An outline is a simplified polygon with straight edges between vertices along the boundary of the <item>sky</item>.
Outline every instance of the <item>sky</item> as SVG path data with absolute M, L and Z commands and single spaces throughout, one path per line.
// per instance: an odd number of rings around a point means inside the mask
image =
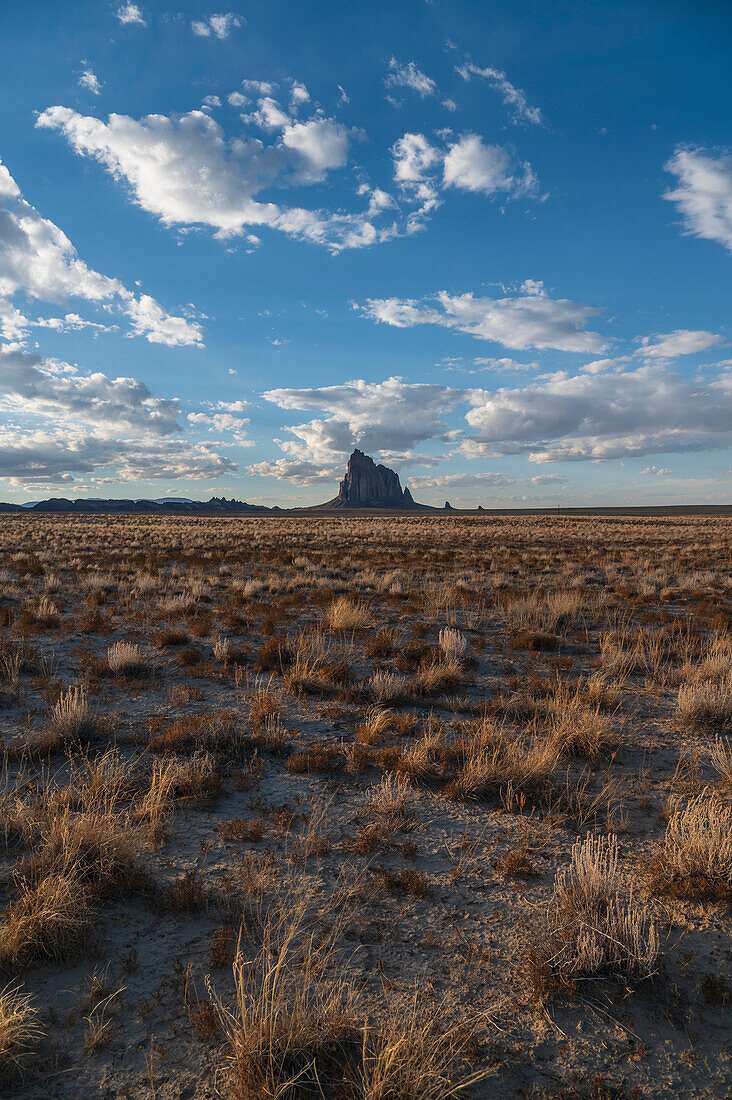
M 354 446 L 397 470 L 420 502 L 467 507 L 584 506 L 730 502 L 732 485 L 732 112 L 732 7 L 721 0 L 370 0 L 266 0 L 166 3 L 118 0 L 0 0 L 0 499 L 18 502 L 63 497 L 229 497 L 287 507 L 331 498 Z

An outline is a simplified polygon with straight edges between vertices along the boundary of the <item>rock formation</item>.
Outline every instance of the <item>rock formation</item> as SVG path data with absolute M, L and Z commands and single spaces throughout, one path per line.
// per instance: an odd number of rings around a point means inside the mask
M 380 464 L 376 465 L 372 459 L 356 448 L 349 458 L 346 474 L 340 484 L 338 496 L 321 507 L 326 508 L 365 508 L 419 509 L 425 507 L 414 501 L 408 488 L 402 489 L 398 473 Z

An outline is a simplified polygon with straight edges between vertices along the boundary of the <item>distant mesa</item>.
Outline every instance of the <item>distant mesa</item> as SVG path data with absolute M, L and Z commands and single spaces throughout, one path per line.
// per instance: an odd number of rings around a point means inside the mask
M 398 474 L 385 466 L 375 464 L 374 460 L 356 448 L 349 458 L 345 477 L 340 483 L 338 495 L 333 499 L 318 507 L 322 509 L 372 509 L 372 508 L 421 510 L 430 507 L 415 502 L 408 488 L 402 488 Z

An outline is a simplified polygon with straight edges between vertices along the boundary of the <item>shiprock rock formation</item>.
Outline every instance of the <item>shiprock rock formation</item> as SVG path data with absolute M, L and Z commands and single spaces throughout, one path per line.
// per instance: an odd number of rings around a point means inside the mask
M 345 477 L 340 483 L 338 496 L 320 507 L 327 508 L 345 508 L 360 509 L 379 508 L 402 509 L 420 509 L 429 507 L 415 503 L 408 488 L 402 488 L 398 474 L 383 465 L 374 463 L 373 459 L 356 448 L 349 459 Z

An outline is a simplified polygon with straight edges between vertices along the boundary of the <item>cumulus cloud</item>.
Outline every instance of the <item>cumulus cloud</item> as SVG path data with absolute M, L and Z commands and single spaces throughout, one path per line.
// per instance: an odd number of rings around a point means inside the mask
M 73 482 L 77 476 L 105 472 L 107 480 L 126 481 L 210 478 L 235 470 L 236 464 L 217 453 L 213 444 L 196 442 L 180 437 L 179 400 L 157 397 L 138 379 L 125 377 L 111 378 L 100 372 L 85 373 L 75 366 L 18 350 L 6 350 L 0 354 L 3 383 L 0 405 L 5 426 L 0 428 L 0 478 L 10 479 L 13 484 L 44 484 Z
M 673 471 L 669 468 L 652 465 L 641 470 L 641 475 L 648 475 L 660 477 L 671 475 Z
M 680 380 L 661 363 L 651 363 L 632 370 L 570 376 L 561 372 L 533 385 L 515 389 L 475 390 L 470 393 L 471 408 L 465 418 L 475 434 L 458 445 L 458 449 L 465 457 L 476 458 L 509 454 L 527 454 L 531 461 L 546 462 L 618 458 L 662 453 L 713 450 L 732 444 L 732 373 L 724 372 L 715 380 L 704 384 Z
M 562 476 L 556 475 L 544 474 L 531 477 L 531 483 L 536 486 L 563 486 L 568 484 L 568 480 Z
M 38 355 L 17 351 L 0 354 L 3 383 L 0 407 L 27 415 L 39 415 L 61 417 L 115 427 L 120 424 L 157 435 L 167 435 L 179 430 L 178 420 L 179 406 L 178 401 L 155 398 L 143 383 L 133 378 L 109 378 L 100 372 L 84 375 L 71 365 L 43 359 Z
M 214 478 L 236 471 L 237 465 L 226 457 L 218 454 L 205 444 L 195 444 L 178 440 L 109 438 L 103 434 L 90 433 L 82 430 L 58 432 L 44 430 L 22 431 L 0 428 L 0 478 L 8 479 L 12 485 L 25 485 L 73 482 L 76 476 L 103 473 L 108 475 L 107 480 L 141 482 L 153 480 L 197 480 Z
M 436 83 L 416 66 L 415 62 L 400 63 L 396 58 L 392 57 L 389 63 L 389 72 L 385 80 L 386 87 L 406 87 L 414 91 L 423 98 L 434 94 L 436 90 Z
M 78 256 L 71 242 L 59 228 L 23 199 L 17 186 L 4 165 L 0 164 L 0 298 L 10 300 L 20 292 L 31 298 L 60 305 L 71 299 L 80 299 L 94 304 L 112 305 L 131 319 L 134 333 L 144 335 L 149 341 L 173 344 L 200 344 L 202 339 L 200 326 L 183 318 L 168 315 L 150 296 L 137 297 L 117 279 L 103 275 L 88 267 Z M 159 335 L 165 329 L 166 339 L 160 340 Z
M 302 158 L 303 166 L 298 176 L 305 182 L 316 182 L 324 179 L 329 171 L 345 166 L 348 158 L 349 132 L 346 127 L 332 119 L 324 118 L 318 118 L 305 122 L 297 122 L 287 125 L 283 131 L 282 140 L 285 147 L 294 151 Z
M 101 83 L 90 67 L 87 66 L 82 72 L 78 80 L 78 85 L 86 89 L 95 95 L 99 95 L 101 91 Z
M 600 313 L 600 309 L 563 299 L 552 299 L 542 290 L 519 297 L 495 299 L 475 296 L 471 293 L 454 296 L 442 290 L 434 298 L 420 301 L 412 299 L 370 299 L 362 306 L 357 306 L 366 316 L 378 322 L 402 328 L 431 324 L 455 330 L 482 340 L 492 341 L 513 349 L 548 348 L 572 352 L 602 352 L 608 345 L 607 339 L 585 328 L 590 319 Z
M 282 207 L 273 202 L 260 202 L 255 198 L 260 191 L 293 182 L 310 183 L 322 180 L 328 171 L 347 163 L 348 130 L 335 121 L 318 115 L 306 122 L 292 121 L 283 112 L 281 118 L 272 114 L 277 105 L 266 96 L 259 100 L 259 122 L 282 130 L 275 143 L 266 147 L 260 139 L 236 139 L 228 143 L 219 124 L 204 111 L 192 111 L 177 118 L 154 114 L 138 121 L 123 115 L 111 115 L 107 123 L 62 107 L 52 107 L 40 114 L 37 125 L 61 130 L 77 153 L 95 158 L 117 179 L 127 181 L 137 204 L 169 226 L 208 225 L 221 238 L 244 235 L 248 226 L 267 226 L 338 251 L 343 248 L 362 247 L 398 234 L 396 224 L 377 227 L 374 222 L 388 207 L 378 189 L 366 190 L 367 206 L 356 214 Z
M 687 234 L 717 242 L 732 251 L 732 156 L 712 153 L 700 148 L 679 146 L 664 166 L 665 170 L 676 177 L 677 185 L 664 193 L 663 198 L 675 204 L 682 218 L 682 224 Z
M 199 412 L 187 414 L 187 419 L 192 425 L 205 427 L 209 432 L 215 431 L 232 433 L 239 446 L 254 446 L 253 442 L 247 439 L 245 429 L 250 423 L 249 419 L 235 416 L 230 413 L 207 413 Z
M 517 165 L 510 152 L 502 146 L 486 144 L 478 134 L 467 134 L 450 143 L 444 148 L 434 145 L 423 134 L 407 132 L 396 141 L 391 149 L 394 166 L 394 177 L 402 192 L 409 194 L 424 204 L 436 205 L 438 189 L 452 188 L 489 195 L 501 194 L 510 199 L 536 193 L 538 181 L 529 163 Z
M 131 299 L 126 309 L 132 323 L 132 335 L 143 335 L 149 342 L 173 346 L 202 346 L 202 334 L 200 325 L 185 318 L 168 315 L 153 298 L 147 295 L 142 295 L 137 299 Z
M 309 486 L 321 483 L 331 482 L 337 478 L 338 472 L 334 465 L 326 466 L 307 460 L 292 460 L 283 458 L 272 461 L 265 461 L 248 465 L 247 470 L 252 476 L 267 477 L 272 477 L 282 480 L 287 480 L 298 486 Z
M 462 398 L 462 391 L 434 384 L 408 384 L 396 376 L 379 383 L 354 380 L 336 386 L 307 389 L 276 389 L 265 392 L 262 397 L 284 409 L 308 411 L 315 410 L 328 414 L 325 419 L 316 419 L 287 428 L 296 440 L 277 441 L 289 460 L 298 464 L 314 463 L 320 479 L 333 478 L 342 467 L 343 459 L 356 445 L 371 454 L 406 454 L 418 443 L 443 432 L 441 416 Z M 288 476 L 281 472 L 285 467 L 280 460 L 277 476 Z M 311 470 L 306 476 L 315 477 Z
M 492 472 L 483 472 L 477 473 L 461 472 L 452 474 L 438 475 L 429 475 L 410 478 L 410 483 L 413 488 L 420 489 L 447 488 L 470 488 L 479 489 L 516 486 L 521 483 L 521 479 L 504 473 Z
M 644 357 L 654 359 L 670 359 L 707 350 L 722 343 L 723 338 L 719 335 L 702 330 L 683 330 L 679 329 L 667 334 L 657 334 L 651 337 L 646 337 L 642 339 L 641 353 Z
M 501 146 L 484 143 L 481 137 L 475 134 L 467 134 L 451 145 L 444 159 L 443 169 L 445 187 L 453 186 L 462 190 L 490 195 L 501 192 L 513 197 L 529 194 L 536 191 L 538 181 L 531 167 L 527 162 L 516 169 L 507 150 Z
M 196 20 L 192 21 L 191 28 L 194 34 L 199 37 L 209 37 L 214 36 L 220 40 L 225 40 L 229 35 L 232 29 L 240 27 L 243 21 L 241 17 L 233 12 L 215 14 L 202 21 Z
M 133 3 L 124 3 L 117 8 L 116 14 L 118 19 L 121 24 L 137 24 L 147 26 L 141 10 L 139 6 Z
M 505 73 L 491 67 L 482 68 L 470 62 L 464 64 L 456 67 L 456 71 L 467 82 L 474 76 L 488 81 L 500 94 L 504 104 L 509 107 L 512 121 L 516 124 L 529 124 L 542 126 L 543 122 L 540 108 L 528 104 L 527 97 L 523 91 L 512 84 L 507 78 Z

